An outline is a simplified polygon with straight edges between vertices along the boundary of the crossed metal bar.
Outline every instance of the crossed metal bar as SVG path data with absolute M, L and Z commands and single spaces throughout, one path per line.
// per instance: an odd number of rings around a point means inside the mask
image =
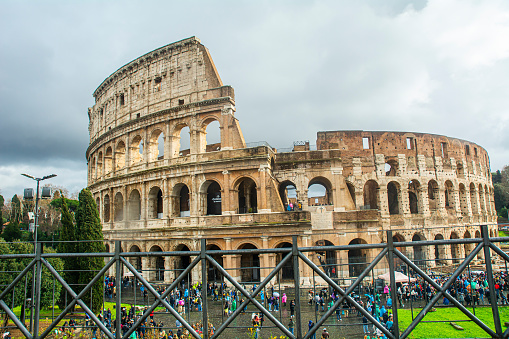
M 478 253 L 483 249 L 490 291 L 495 291 L 490 249 L 502 257 L 505 261 L 509 261 L 509 256 L 490 241 L 487 226 L 481 226 L 482 239 L 466 239 L 434 241 L 401 242 L 392 243 L 392 231 L 387 231 L 387 244 L 335 246 L 327 246 L 331 250 L 344 250 L 352 248 L 381 248 L 380 252 L 345 291 L 319 267 L 312 262 L 304 253 L 317 250 L 324 250 L 323 246 L 297 248 L 297 236 L 293 236 L 291 248 L 283 248 L 267 250 L 206 251 L 206 239 L 201 239 L 201 252 L 161 295 L 152 286 L 125 258 L 140 255 L 158 255 L 171 254 L 166 252 L 148 253 L 121 253 L 120 241 L 115 242 L 115 253 L 71 254 L 47 254 L 43 256 L 41 243 L 37 244 L 35 255 L 1 255 L 0 259 L 19 257 L 34 258 L 27 266 L 0 294 L 0 306 L 25 336 L 30 339 L 45 338 L 71 310 L 78 304 L 88 313 L 91 319 L 109 339 L 126 339 L 140 326 L 159 305 L 164 306 L 195 338 L 213 339 L 218 338 L 234 319 L 239 316 L 243 309 L 251 303 L 288 337 L 294 339 L 309 339 L 334 312 L 346 300 L 389 338 L 407 338 L 433 306 L 441 297 L 446 297 L 471 320 L 493 338 L 509 338 L 509 328 L 503 333 L 495 293 L 490 293 L 490 299 L 495 325 L 495 332 L 491 329 L 454 298 L 447 291 Z M 396 248 L 404 246 L 418 246 L 442 244 L 463 244 L 465 243 L 477 243 L 476 247 L 463 261 L 444 284 L 440 286 L 419 267 Z M 393 266 L 395 257 L 399 258 L 412 269 L 438 292 L 418 314 L 407 328 L 400 335 L 397 317 L 397 300 Z M 354 299 L 349 295 L 387 255 L 391 278 L 391 295 L 393 302 L 394 334 L 389 331 Z M 303 337 L 301 331 L 300 304 L 300 287 L 299 258 L 341 296 Z M 296 298 L 296 334 L 292 334 L 286 327 L 257 301 L 256 297 L 290 259 L 294 268 L 294 274 Z M 245 252 L 270 253 L 281 253 L 286 255 L 251 294 L 243 288 L 210 254 L 233 254 Z M 213 266 L 238 290 L 247 298 L 226 320 L 210 338 L 208 330 L 206 265 L 207 261 Z M 199 335 L 185 319 L 166 301 L 166 296 L 201 262 L 202 266 L 203 337 Z M 116 263 L 117 301 L 117 316 L 114 336 L 81 299 L 103 276 Z M 120 276 L 123 264 L 156 299 L 152 304 L 123 336 L 121 332 L 121 293 Z M 60 256 L 83 256 L 112 257 L 78 295 L 45 258 Z M 44 265 L 71 296 L 72 300 L 68 304 L 43 333 L 39 337 L 39 323 L 41 272 Z M 3 299 L 26 274 L 36 265 L 35 323 L 33 336 L 26 328 Z M 508 238 L 492 238 L 499 242 Z M 179 252 L 171 252 L 173 256 Z M 186 252 L 188 255 L 195 252 Z

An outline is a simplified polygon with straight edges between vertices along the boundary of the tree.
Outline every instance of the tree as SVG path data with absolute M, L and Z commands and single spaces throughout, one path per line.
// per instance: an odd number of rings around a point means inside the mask
M 102 227 L 99 216 L 97 206 L 91 192 L 87 189 L 83 189 L 79 195 L 79 204 L 75 214 L 76 224 L 76 237 L 80 240 L 85 240 L 77 243 L 77 252 L 82 253 L 88 253 L 105 252 L 104 240 L 102 232 Z M 104 259 L 99 257 L 81 257 L 76 260 L 80 273 L 78 279 L 78 283 L 84 285 L 88 284 L 93 278 L 104 266 Z M 85 295 L 84 300 L 89 306 L 92 301 L 92 310 L 97 313 L 102 306 L 103 298 L 103 282 L 100 281 L 92 287 L 92 300 L 90 300 L 90 293 Z
M 494 189 L 494 195 L 495 207 L 498 213 L 496 214 L 500 215 L 500 212 L 503 207 L 509 208 L 509 166 L 505 166 L 501 171 L 497 171 L 495 175 L 493 175 Z
M 18 223 L 21 221 L 21 206 L 19 198 L 15 194 L 11 200 L 11 208 L 10 219 L 8 220 Z
M 21 230 L 20 229 L 19 223 L 18 223 L 14 221 L 10 221 L 8 225 L 5 228 L 1 235 L 2 238 L 7 242 L 11 242 L 15 240 L 21 240 L 22 234 Z
M 0 195 L 0 230 L 4 222 L 3 220 L 3 216 L 2 211 L 4 204 L 4 199 L 2 195 Z

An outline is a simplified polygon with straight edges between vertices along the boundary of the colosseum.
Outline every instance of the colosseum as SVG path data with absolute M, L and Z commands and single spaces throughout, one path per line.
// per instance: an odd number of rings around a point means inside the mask
M 407 132 L 331 131 L 317 132 L 316 146 L 306 142 L 294 142 L 291 149 L 277 149 L 265 143 L 250 144 L 245 141 L 236 115 L 234 89 L 223 84 L 207 48 L 194 36 L 154 50 L 121 67 L 103 81 L 93 94 L 96 104 L 88 110 L 90 142 L 87 152 L 89 188 L 96 198 L 108 250 L 119 239 L 125 252 L 198 251 L 202 237 L 207 239 L 207 248 L 225 250 L 291 247 L 292 235 L 297 236 L 299 246 L 341 245 L 386 242 L 386 230 L 392 230 L 395 241 L 407 241 L 479 237 L 479 224 L 487 224 L 493 237 L 497 232 L 489 158 L 485 149 L 472 142 L 439 135 Z M 239 282 L 261 281 L 281 258 L 279 254 L 214 256 Z M 340 277 L 356 277 L 375 254 L 370 249 L 307 254 L 314 263 L 336 265 Z M 193 258 L 189 256 L 139 259 L 133 262 L 149 281 L 172 281 L 177 270 L 185 268 Z M 430 267 L 452 262 L 470 252 L 472 245 L 417 247 L 406 250 L 408 256 Z M 301 284 L 310 284 L 312 273 L 310 267 L 301 267 Z M 285 269 L 280 279 L 293 278 L 291 270 Z M 218 140 L 207 140 L 213 129 Z M 200 279 L 201 271 L 192 273 L 192 279 Z M 218 273 L 210 267 L 209 274 L 213 279 Z

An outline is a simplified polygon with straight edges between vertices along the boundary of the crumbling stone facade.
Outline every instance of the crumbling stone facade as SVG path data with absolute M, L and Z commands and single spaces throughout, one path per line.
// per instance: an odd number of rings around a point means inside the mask
M 208 50 L 193 37 L 157 49 L 138 58 L 114 72 L 94 91 L 95 105 L 89 109 L 90 145 L 87 150 L 89 187 L 96 198 L 107 244 L 112 250 L 113 240 L 122 240 L 123 251 L 198 251 L 201 237 L 207 239 L 208 248 L 225 250 L 249 248 L 274 248 L 291 246 L 291 235 L 297 235 L 299 246 L 362 244 L 386 242 L 384 230 L 393 230 L 395 241 L 407 241 L 479 237 L 478 224 L 493 224 L 496 220 L 488 153 L 475 143 L 439 135 L 401 132 L 334 131 L 317 133 L 316 150 L 310 150 L 309 143 L 296 143 L 291 151 L 281 152 L 265 144 L 246 145 L 236 115 L 233 87 L 223 85 Z M 256 281 L 268 275 L 268 267 L 274 267 L 282 258 L 273 254 L 216 257 L 240 281 Z M 170 281 L 174 276 L 174 269 L 184 269 L 193 257 L 153 258 L 132 261 L 148 279 Z M 320 253 L 327 263 L 337 265 L 337 273 L 344 277 L 356 276 L 375 253 L 364 250 L 352 252 Z M 406 254 L 417 260 L 429 259 L 427 266 L 439 265 L 447 259 L 462 257 L 472 249 L 468 246 L 438 246 L 433 250 L 415 247 Z M 208 127 L 213 123 L 219 124 L 220 142 L 207 142 Z M 310 284 L 311 270 L 303 266 L 301 276 L 303 284 Z M 323 264 L 316 253 L 308 253 L 312 261 Z M 189 149 L 182 149 L 183 138 L 189 138 Z M 324 192 L 318 195 L 312 192 L 316 185 Z M 490 226 L 491 235 L 496 235 L 496 226 Z M 260 265 L 261 269 L 241 269 Z M 198 280 L 200 272 L 196 271 L 193 278 Z

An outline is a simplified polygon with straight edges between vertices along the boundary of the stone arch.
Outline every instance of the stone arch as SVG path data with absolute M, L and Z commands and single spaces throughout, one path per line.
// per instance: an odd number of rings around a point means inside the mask
M 165 260 L 163 256 L 159 255 L 157 255 L 149 257 L 150 265 L 149 280 L 162 281 L 164 281 L 164 275 L 165 267 L 164 262 Z M 158 245 L 154 245 L 150 248 L 149 252 L 162 252 L 162 248 Z
M 178 152 L 178 156 L 186 156 L 190 154 L 192 145 L 191 144 L 191 130 L 189 125 L 185 125 L 180 128 L 180 130 L 178 136 L 178 146 L 177 150 Z
M 441 244 L 436 244 L 434 249 L 435 253 L 435 260 L 437 264 L 445 264 L 446 262 L 446 250 L 445 245 Z M 434 240 L 444 240 L 444 238 L 442 234 L 436 234 Z
M 111 173 L 113 169 L 112 167 L 113 159 L 113 155 L 112 148 L 110 145 L 106 150 L 104 160 L 105 169 L 104 173 L 106 174 Z
M 147 219 L 163 219 L 163 193 L 159 186 L 153 186 L 150 190 L 148 194 L 148 211 Z
M 490 193 L 487 185 L 485 183 L 484 188 L 484 195 L 485 201 L 486 215 L 491 215 L 491 206 L 490 201 L 491 201 L 490 197 Z
M 471 243 L 470 244 L 466 243 L 464 246 L 465 257 L 469 255 L 473 250 L 475 245 Z M 470 239 L 471 237 L 470 231 L 466 230 L 463 237 L 465 239 Z
M 141 197 L 140 193 L 137 189 L 133 189 L 130 193 L 128 203 L 128 220 L 140 220 L 141 218 Z
M 101 150 L 98 155 L 97 162 L 97 178 L 101 178 L 103 175 L 103 153 Z
M 289 281 L 294 279 L 294 272 L 293 267 L 292 260 L 288 260 L 285 264 L 281 269 L 279 273 L 278 272 L 278 277 L 279 281 Z M 292 243 L 287 241 L 285 241 L 276 245 L 275 248 L 290 248 L 292 247 Z M 277 253 L 276 256 L 276 266 L 281 262 L 284 256 L 286 256 L 286 253 Z
M 445 194 L 445 207 L 448 208 L 453 209 L 455 208 L 454 191 L 454 186 L 452 182 L 453 181 L 447 180 L 444 185 L 445 187 L 444 196 Z
M 213 180 L 207 180 L 200 186 L 200 209 L 204 215 L 222 215 L 222 189 L 220 185 L 217 181 Z
M 189 189 L 187 185 L 183 183 L 180 183 L 175 185 L 172 191 L 172 195 L 171 196 L 173 209 L 172 216 L 177 217 L 190 217 L 190 204 L 191 194 Z
M 352 200 L 354 206 L 356 206 L 355 188 L 354 184 L 348 181 L 346 181 L 346 183 L 350 197 Z
M 235 188 L 237 192 L 237 213 L 241 214 L 250 213 L 257 213 L 258 210 L 257 205 L 258 198 L 257 195 L 258 191 L 256 182 L 252 178 L 248 177 L 241 177 L 236 181 Z
M 348 250 L 348 257 L 349 277 L 356 277 L 360 275 L 364 271 L 368 264 L 368 256 L 367 258 L 368 253 L 367 249 L 361 249 L 357 248 Z M 361 238 L 356 238 L 349 242 L 349 245 L 368 244 L 365 240 Z
M 387 159 L 385 163 L 385 175 L 388 176 L 397 176 L 398 172 L 399 163 L 398 160 L 394 159 Z
M 332 190 L 332 184 L 327 178 L 323 177 L 315 177 L 309 181 L 308 188 L 308 206 L 325 205 L 333 205 Z
M 149 161 L 155 161 L 160 160 L 164 158 L 164 141 L 165 137 L 163 132 L 160 128 L 155 128 L 151 133 L 148 145 L 147 153 Z
M 252 283 L 260 281 L 260 259 L 258 253 L 242 253 L 240 259 L 240 270 L 241 282 Z M 237 249 L 258 249 L 258 247 L 253 244 L 249 243 L 242 243 Z
M 222 127 L 219 120 L 213 116 L 207 116 L 201 124 L 201 132 L 203 136 L 202 142 L 200 146 L 200 152 L 210 152 L 217 151 L 221 150 L 221 135 Z
M 472 181 L 470 184 L 470 196 L 472 213 L 475 215 L 478 215 L 480 211 L 479 208 L 479 201 L 475 184 Z
M 374 180 L 367 180 L 364 186 L 363 192 L 364 204 L 365 206 L 369 206 L 370 209 L 379 209 L 379 187 L 378 183 Z
M 103 214 L 103 221 L 105 222 L 109 222 L 111 213 L 110 212 L 111 209 L 110 204 L 110 199 L 109 194 L 107 194 L 104 196 L 103 203 L 104 207 Z
M 428 201 L 430 212 L 433 212 L 437 210 L 439 206 L 439 188 L 438 183 L 434 180 L 433 179 L 428 181 Z
M 115 164 L 116 170 L 118 170 L 125 167 L 125 163 L 126 157 L 125 159 L 126 153 L 126 149 L 124 141 L 120 140 L 117 144 L 115 150 Z
M 91 159 L 90 176 L 92 180 L 93 178 L 93 180 L 97 179 L 97 161 L 96 157 L 94 157 Z
M 123 221 L 124 219 L 124 201 L 123 196 L 121 192 L 117 192 L 115 196 L 114 203 L 114 221 Z
M 332 275 L 333 271 L 335 276 L 337 271 L 336 264 L 337 266 L 336 254 L 336 250 L 323 249 L 325 250 L 317 250 L 315 251 L 317 258 L 319 262 L 319 266 L 321 266 L 324 271 L 329 277 L 333 277 Z M 315 246 L 335 246 L 331 241 L 324 239 L 316 241 Z
M 459 186 L 459 190 L 460 208 L 463 216 L 468 216 L 469 212 L 467 197 L 468 194 L 465 185 L 462 183 L 460 183 Z
M 395 233 L 392 238 L 393 242 L 394 243 L 405 242 L 405 237 L 400 233 Z M 394 259 L 394 264 L 395 270 L 399 270 L 399 266 L 403 265 L 403 261 L 398 257 L 395 256 Z M 407 255 L 406 251 L 406 247 L 397 246 L 396 249 L 406 256 Z
M 452 262 L 455 263 L 459 263 L 461 254 L 460 251 L 460 244 L 451 244 L 451 252 Z M 450 240 L 456 239 L 459 239 L 459 237 L 457 233 L 455 232 L 451 232 Z
M 397 181 L 392 181 L 387 184 L 387 194 L 388 200 L 389 214 L 393 215 L 394 214 L 400 214 L 400 191 L 401 193 L 400 185 Z
M 411 214 L 416 214 L 420 213 L 421 210 L 422 212 L 422 208 L 419 197 L 420 183 L 417 179 L 413 179 L 409 182 L 408 187 L 409 208 Z
M 189 255 L 184 254 L 177 257 L 176 258 L 174 262 L 175 276 L 178 277 L 191 263 L 191 256 Z M 190 248 L 185 244 L 180 244 L 175 247 L 175 251 L 182 252 L 189 252 Z M 185 278 L 186 283 L 188 278 L 190 282 L 191 280 L 192 274 L 188 274 Z
M 420 245 L 412 246 L 413 250 L 413 259 L 415 264 L 421 268 L 424 269 L 426 268 L 426 256 L 427 258 L 426 251 L 426 247 Z M 414 242 L 420 241 L 424 241 L 427 239 L 420 233 L 415 233 L 412 238 L 413 243 Z
M 479 184 L 478 187 L 479 206 L 479 210 L 480 214 L 485 214 L 486 210 L 486 205 L 484 199 L 484 190 L 482 184 Z
M 279 186 L 279 195 L 284 206 L 287 211 L 288 207 L 291 203 L 293 207 L 294 206 L 298 203 L 297 198 L 297 193 L 296 186 L 293 182 L 289 180 L 284 180 L 286 181 L 281 182 Z
M 135 165 L 143 161 L 143 151 L 144 145 L 142 137 L 140 135 L 136 135 L 132 140 L 131 142 L 129 155 L 130 159 L 131 165 Z
M 131 257 L 130 256 L 129 261 L 134 268 L 139 272 L 143 271 L 142 270 L 142 261 L 140 256 L 136 256 L 138 257 Z M 129 250 L 129 252 L 141 252 L 140 247 L 137 245 L 132 245 Z
M 96 204 L 99 215 L 100 220 L 104 219 L 102 217 L 101 204 L 100 197 L 97 197 L 95 201 L 96 201 Z
M 207 260 L 207 280 L 210 282 L 221 282 L 223 281 L 223 277 L 219 270 L 214 266 Z M 222 267 L 224 267 L 223 264 L 223 256 L 220 254 L 208 254 Z M 207 251 L 212 250 L 212 251 L 217 250 L 221 250 L 221 248 L 216 244 L 207 244 L 206 249 Z

